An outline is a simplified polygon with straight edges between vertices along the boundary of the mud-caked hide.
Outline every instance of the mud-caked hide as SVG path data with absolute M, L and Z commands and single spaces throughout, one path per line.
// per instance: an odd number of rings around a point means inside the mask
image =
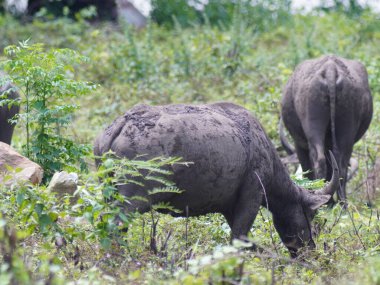
M 304 245 L 313 246 L 309 224 L 317 208 L 329 200 L 338 182 L 338 176 L 334 174 L 334 179 L 325 189 L 312 193 L 298 187 L 292 182 L 275 149 L 257 119 L 242 107 L 229 103 L 218 103 L 206 105 L 177 105 L 157 106 L 137 105 L 116 120 L 96 138 L 94 149 L 95 156 L 100 156 L 111 150 L 118 156 L 133 159 L 149 159 L 160 156 L 169 157 L 181 157 L 183 161 L 193 163 L 188 165 L 176 165 L 172 167 L 173 174 L 170 178 L 183 193 L 166 193 L 151 195 L 148 203 L 140 199 L 133 199 L 124 205 L 126 212 L 136 211 L 147 212 L 152 204 L 165 202 L 182 212 L 170 214 L 182 216 L 195 216 L 211 213 L 220 213 L 224 215 L 232 230 L 232 238 L 242 238 L 246 236 L 251 227 L 261 204 L 268 208 L 273 214 L 274 223 L 283 241 L 294 255 Z M 158 182 L 141 180 L 144 186 L 133 183 L 118 185 L 118 191 L 127 197 L 148 196 L 148 190 L 162 186 Z

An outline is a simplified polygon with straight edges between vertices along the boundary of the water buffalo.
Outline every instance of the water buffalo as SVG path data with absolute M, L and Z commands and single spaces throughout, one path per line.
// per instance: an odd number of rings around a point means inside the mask
M 19 105 L 15 105 L 13 104 L 9 106 L 6 104 L 1 106 L 1 98 L 0 100 L 0 141 L 5 143 L 10 144 L 14 129 L 15 125 L 14 123 L 9 123 L 9 119 L 13 118 L 19 111 Z M 17 100 L 19 97 L 19 93 L 14 90 L 7 92 L 7 99 Z M 0 97 L 6 91 L 14 87 L 9 81 L 7 83 L 0 87 Z M 6 75 L 2 72 L 0 72 L 0 79 L 2 82 Z
M 295 143 L 295 149 L 304 171 L 311 170 L 307 177 L 312 178 L 331 178 L 331 164 L 326 159 L 325 153 L 331 149 L 337 161 L 340 172 L 341 182 L 337 192 L 339 200 L 346 201 L 346 193 L 347 169 L 354 145 L 363 135 L 368 128 L 372 117 L 372 98 L 368 82 L 368 76 L 365 68 L 360 62 L 331 55 L 311 60 L 307 60 L 298 65 L 283 91 L 282 104 L 282 118 L 284 123 Z
M 174 165 L 172 180 L 184 192 L 180 194 L 165 194 L 151 196 L 152 204 L 164 201 L 184 212 L 179 216 L 184 216 L 187 207 L 189 216 L 196 216 L 214 212 L 223 214 L 232 230 L 232 238 L 243 238 L 248 234 L 261 204 L 272 212 L 274 224 L 282 240 L 293 256 L 304 245 L 314 247 L 310 227 L 310 223 L 317 209 L 328 201 L 339 185 L 337 164 L 332 179 L 325 188 L 312 192 L 297 186 L 292 182 L 275 149 L 257 119 L 242 107 L 229 103 L 216 103 L 205 105 L 177 105 L 157 106 L 137 105 L 116 120 L 102 133 L 97 138 L 94 145 L 94 155 L 99 156 L 111 150 L 121 157 L 134 158 L 141 155 L 146 159 L 159 156 L 182 157 L 184 161 L 193 162 L 190 166 Z M 135 196 L 146 196 L 148 189 L 159 186 L 146 181 L 144 187 L 134 184 L 118 185 L 119 192 L 128 197 Z M 133 200 L 130 204 L 125 205 L 126 212 L 133 211 L 146 212 L 151 208 L 147 202 Z

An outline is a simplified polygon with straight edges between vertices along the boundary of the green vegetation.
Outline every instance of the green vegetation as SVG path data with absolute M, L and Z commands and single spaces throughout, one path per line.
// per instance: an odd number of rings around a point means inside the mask
M 146 29 L 139 31 L 109 23 L 90 24 L 78 16 L 77 22 L 67 18 L 48 20 L 36 17 L 26 25 L 7 15 L 0 15 L 0 49 L 6 48 L 0 60 L 21 91 L 23 111 L 12 142 L 17 149 L 44 165 L 49 176 L 59 169 L 79 172 L 79 188 L 73 197 L 54 194 L 45 186 L 17 185 L 0 187 L 0 284 L 7 284 L 121 284 L 323 284 L 380 284 L 380 215 L 377 208 L 378 202 L 368 181 L 379 151 L 380 129 L 378 110 L 380 102 L 380 56 L 378 52 L 380 41 L 379 15 L 358 7 L 329 9 L 326 14 L 292 15 L 284 5 L 280 14 L 263 6 L 252 10 L 259 16 L 249 19 L 232 8 L 218 24 L 219 16 L 193 14 L 197 21 L 183 22 L 178 16 L 160 25 L 151 22 Z M 209 215 L 197 218 L 173 218 L 153 211 L 143 215 L 124 215 L 117 205 L 126 199 L 115 192 L 114 185 L 122 176 L 107 174 L 128 172 L 138 177 L 147 171 L 163 183 L 163 187 L 152 192 L 167 191 L 180 192 L 164 178 L 168 173 L 161 168 L 167 164 L 182 163 L 176 158 L 160 158 L 147 162 L 140 161 L 116 160 L 111 156 L 103 157 L 104 165 L 96 171 L 93 158 L 86 155 L 95 136 L 115 118 L 137 103 L 161 104 L 183 102 L 199 103 L 227 100 L 243 105 L 258 117 L 275 145 L 279 146 L 277 129 L 280 107 L 281 89 L 294 68 L 300 61 L 328 53 L 361 60 L 367 67 L 374 99 L 374 118 L 366 137 L 356 145 L 354 154 L 359 162 L 359 172 L 348 185 L 349 206 L 345 211 L 338 206 L 322 209 L 316 218 L 317 250 L 299 259 L 291 260 L 273 226 L 270 213 L 262 208 L 252 229 L 252 240 L 261 250 L 254 252 L 243 249 L 250 245 L 239 242 L 229 246 L 229 227 L 221 215 Z M 302 184 L 312 188 L 321 183 L 298 180 Z M 88 174 L 80 169 L 80 162 L 89 164 Z M 58 153 L 49 160 L 50 146 Z M 119 225 L 120 219 L 128 225 L 128 232 Z M 35 147 L 49 147 L 43 153 Z M 373 204 L 372 209 L 365 206 L 369 201 Z M 190 11 L 183 17 L 193 17 Z M 156 205 L 167 208 L 171 205 Z M 46 138 L 53 139 L 52 145 Z
M 26 141 L 23 147 L 25 152 L 28 157 L 43 167 L 45 180 L 48 181 L 56 171 L 60 171 L 64 167 L 79 171 L 87 169 L 83 157 L 89 154 L 90 148 L 76 143 L 70 139 L 64 138 L 61 134 L 71 121 L 71 117 L 78 106 L 70 103 L 70 98 L 82 96 L 95 89 L 95 85 L 70 79 L 68 74 L 73 70 L 73 64 L 78 64 L 84 61 L 83 57 L 77 55 L 74 51 L 66 49 L 51 49 L 45 53 L 42 44 L 36 44 L 29 46 L 27 42 L 23 42 L 16 46 L 9 46 L 3 51 L 10 59 L 4 62 L 2 69 L 8 72 L 11 79 L 17 87 L 19 92 L 23 95 L 20 104 L 25 108 L 25 112 L 18 115 L 19 123 L 25 126 L 26 134 Z M 81 165 L 80 169 L 76 169 L 75 165 L 78 161 Z

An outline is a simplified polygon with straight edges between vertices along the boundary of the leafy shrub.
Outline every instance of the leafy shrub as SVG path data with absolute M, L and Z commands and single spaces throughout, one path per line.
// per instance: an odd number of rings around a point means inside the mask
M 55 281 L 55 272 L 62 272 L 62 267 L 65 258 L 70 258 L 80 269 L 86 261 L 80 257 L 84 250 L 77 245 L 89 242 L 100 244 L 100 251 L 106 255 L 115 250 L 123 250 L 129 246 L 128 241 L 123 230 L 129 226 L 136 217 L 135 213 L 124 213 L 122 204 L 128 203 L 128 199 L 117 192 L 116 186 L 121 183 L 136 183 L 141 184 L 147 181 L 159 182 L 163 187 L 151 189 L 148 195 L 156 195 L 160 193 L 181 193 L 166 177 L 172 173 L 164 168 L 171 165 L 181 163 L 179 158 L 156 158 L 149 160 L 138 160 L 118 159 L 113 155 L 107 154 L 100 158 L 102 163 L 98 170 L 90 175 L 83 177 L 83 183 L 73 197 L 69 196 L 58 197 L 44 186 L 36 187 L 26 184 L 14 183 L 11 188 L 1 185 L 0 200 L 8 202 L 0 204 L 0 254 L 6 262 L 0 267 L 0 280 L 6 280 L 5 284 L 14 280 L 22 284 L 27 284 L 32 277 L 38 275 Z M 19 245 L 18 239 L 27 244 L 39 240 L 45 250 L 33 253 L 33 257 L 42 262 L 32 274 L 30 264 L 25 264 L 21 258 L 24 251 Z M 165 203 L 151 204 L 152 210 L 162 210 L 177 211 L 172 207 Z M 58 258 L 52 256 L 48 251 L 57 250 Z M 140 198 L 149 202 L 149 196 Z M 75 199 L 75 205 L 70 205 Z M 3 218 L 1 213 L 7 213 Z
M 25 127 L 26 135 L 26 143 L 23 148 L 27 156 L 42 166 L 45 172 L 45 181 L 50 179 L 55 172 L 65 169 L 77 169 L 75 164 L 79 161 L 81 170 L 87 168 L 83 157 L 90 151 L 88 146 L 77 144 L 72 140 L 64 137 L 64 131 L 70 124 L 74 111 L 79 107 L 75 104 L 70 102 L 71 98 L 84 95 L 95 89 L 96 85 L 89 83 L 72 80 L 74 69 L 73 64 L 82 63 L 86 59 L 69 49 L 52 49 L 46 52 L 41 44 L 28 45 L 28 42 L 23 42 L 16 46 L 10 46 L 5 49 L 5 54 L 10 58 L 2 63 L 3 68 L 10 74 L 12 80 L 20 90 L 22 95 L 21 105 L 25 108 L 25 112 L 17 115 Z
M 173 0 L 168 1 L 158 0 L 152 1 L 152 12 L 151 14 L 152 20 L 167 27 L 174 27 L 178 24 L 183 27 L 187 27 L 192 25 L 205 23 L 222 27 L 228 27 L 237 19 L 244 19 L 248 26 L 253 26 L 258 31 L 264 31 L 272 28 L 278 25 L 283 25 L 289 20 L 290 12 L 290 7 L 291 1 L 274 0 L 266 1 L 254 1 L 241 0 L 237 1 L 223 0 L 211 0 L 204 3 L 203 1 Z
M 151 14 L 152 20 L 159 24 L 164 25 L 170 27 L 174 25 L 174 21 L 178 21 L 179 24 L 183 26 L 187 26 L 192 23 L 196 23 L 199 18 L 198 16 L 199 12 L 193 7 L 189 5 L 187 0 L 152 0 L 152 10 Z
M 92 239 L 99 240 L 101 245 L 106 249 L 110 247 L 112 241 L 121 244 L 126 245 L 122 238 L 122 229 L 127 227 L 134 217 L 134 213 L 125 214 L 122 207 L 132 199 L 143 200 L 150 204 L 151 210 L 163 210 L 178 211 L 170 205 L 165 203 L 151 204 L 148 197 L 162 193 L 181 193 L 167 177 L 173 173 L 163 168 L 175 164 L 183 164 L 179 158 L 156 158 L 149 160 L 129 160 L 125 158 L 121 159 L 106 153 L 103 157 L 97 159 L 101 160 L 102 164 L 96 172 L 87 175 L 84 185 L 80 186 L 73 199 L 69 196 L 59 199 L 46 186 L 34 187 L 27 184 L 15 184 L 10 188 L 3 185 L 0 198 L 10 202 L 0 206 L 0 211 L 6 212 L 14 224 L 18 224 L 28 237 L 37 231 L 49 240 L 54 240 L 58 235 L 72 242 L 77 238 L 85 240 Z M 145 181 L 154 181 L 163 186 L 159 188 L 150 189 L 147 197 L 125 197 L 117 191 L 117 185 L 134 183 L 143 186 Z M 74 222 L 73 226 L 63 224 L 59 221 L 72 218 L 86 219 L 93 228 L 87 236 L 76 227 Z M 76 200 L 76 204 L 70 208 L 70 202 Z
M 181 193 L 167 177 L 173 173 L 163 168 L 171 165 L 180 163 L 178 158 L 163 158 L 159 157 L 149 160 L 131 160 L 124 158 L 118 158 L 108 153 L 99 158 L 102 162 L 99 168 L 93 177 L 86 183 L 86 187 L 80 191 L 81 198 L 78 201 L 74 211 L 70 214 L 77 217 L 85 217 L 96 230 L 94 234 L 100 238 L 100 243 L 106 250 L 111 246 L 111 242 L 117 242 L 118 244 L 127 245 L 122 236 L 122 229 L 127 228 L 133 218 L 135 213 L 131 213 L 125 214 L 123 209 L 126 203 L 130 203 L 131 199 L 135 199 L 142 200 L 150 204 L 151 210 L 156 210 L 163 209 L 173 211 L 177 210 L 165 203 L 154 204 L 150 203 L 149 196 L 161 193 Z M 157 182 L 162 185 L 162 188 L 149 189 L 148 197 L 125 197 L 117 191 L 117 185 L 124 184 L 136 184 L 142 186 L 145 181 L 152 181 Z M 99 178 L 102 183 L 97 183 Z
M 360 16 L 369 7 L 364 4 L 360 3 L 360 1 L 356 0 L 351 0 L 347 1 L 343 0 L 335 0 L 327 3 L 325 2 L 327 1 L 322 1 L 321 5 L 320 5 L 319 9 L 326 12 L 331 12 L 331 11 L 344 13 L 350 17 L 354 17 L 356 18 Z

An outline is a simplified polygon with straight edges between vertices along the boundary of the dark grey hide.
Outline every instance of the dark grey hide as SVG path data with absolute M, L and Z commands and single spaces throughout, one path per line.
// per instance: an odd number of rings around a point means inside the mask
M 223 214 L 232 230 L 232 238 L 244 238 L 250 230 L 259 209 L 260 205 L 267 206 L 272 213 L 275 226 L 282 240 L 293 255 L 304 245 L 313 246 L 310 223 L 317 208 L 326 203 L 334 192 L 334 188 L 338 186 L 338 175 L 323 189 L 313 192 L 307 191 L 297 186 L 292 182 L 275 149 L 257 119 L 242 107 L 229 103 L 219 103 L 207 105 L 177 105 L 157 106 L 137 105 L 113 122 L 95 141 L 94 152 L 97 157 L 112 149 L 118 156 L 132 159 L 143 154 L 145 159 L 161 156 L 182 157 L 183 161 L 194 162 L 191 166 L 177 165 L 172 168 L 174 174 L 171 178 L 184 193 L 180 194 L 151 195 L 152 203 L 167 202 L 184 213 L 179 216 L 184 216 L 187 206 L 191 217 L 215 212 Z M 160 186 L 150 183 L 143 187 L 132 184 L 118 186 L 118 190 L 128 197 L 139 195 L 146 196 L 149 189 Z M 126 212 L 134 211 L 145 212 L 149 210 L 148 203 L 133 200 L 130 204 L 125 205 Z
M 3 105 L 5 106 L 0 106 L 0 141 L 5 143 L 10 144 L 14 129 L 15 125 L 10 123 L 9 120 L 19 113 L 19 105 L 13 105 L 9 106 L 7 105 Z M 0 96 L 6 91 L 13 87 L 13 85 L 9 82 L 0 87 Z M 18 92 L 12 90 L 7 94 L 8 99 L 13 99 L 18 100 L 19 96 Z M 5 76 L 6 75 L 2 72 L 0 72 L 0 77 L 2 80 Z
M 307 177 L 312 179 L 323 178 L 329 179 L 331 175 L 331 164 L 326 158 L 327 151 L 331 149 L 338 164 L 342 183 L 338 189 L 338 199 L 346 201 L 346 193 L 347 169 L 354 145 L 363 135 L 368 128 L 372 117 L 372 98 L 368 83 L 368 76 L 365 68 L 360 62 L 346 59 L 335 56 L 324 56 L 319 58 L 305 61 L 298 65 L 283 91 L 282 106 L 282 118 L 286 127 L 293 138 L 295 143 L 295 149 L 304 171 L 311 170 Z

